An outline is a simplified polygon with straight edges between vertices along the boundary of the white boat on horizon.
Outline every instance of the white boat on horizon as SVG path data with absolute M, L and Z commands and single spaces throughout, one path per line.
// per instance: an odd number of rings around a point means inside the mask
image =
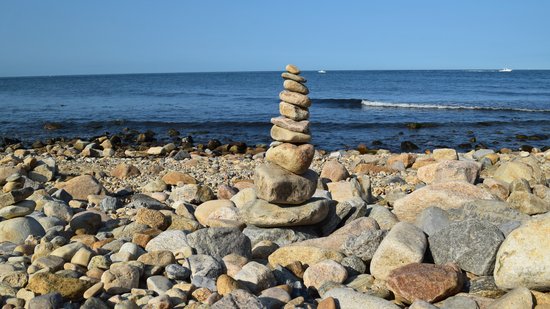
M 512 69 L 508 68 L 505 68 L 498 70 L 498 72 L 512 72 Z
M 324 74 L 327 72 L 324 70 L 319 70 L 318 73 L 320 74 Z

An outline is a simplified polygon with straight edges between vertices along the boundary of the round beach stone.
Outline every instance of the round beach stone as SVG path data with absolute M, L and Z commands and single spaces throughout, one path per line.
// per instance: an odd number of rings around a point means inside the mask
M 30 235 L 37 236 L 44 236 L 45 232 L 43 228 L 38 221 L 33 218 L 29 217 L 19 217 L 0 222 L 0 242 L 8 241 L 16 244 L 20 244 L 24 242 L 26 238 Z
M 275 140 L 280 142 L 301 143 L 309 143 L 311 140 L 311 135 L 303 133 L 295 132 L 285 129 L 276 125 L 274 125 L 271 130 L 271 137 Z
M 230 200 L 211 200 L 203 203 L 198 206 L 195 210 L 194 215 L 198 222 L 202 225 L 207 227 L 215 224 L 214 220 L 231 220 L 238 221 L 238 216 L 236 210 L 235 204 Z
M 329 211 L 330 204 L 328 200 L 315 198 L 302 204 L 289 206 L 279 205 L 273 204 L 259 198 L 253 202 L 247 204 L 240 209 L 241 220 L 248 224 L 260 227 L 284 227 L 310 225 L 318 223 L 325 219 Z
M 312 265 L 306 269 L 304 273 L 303 280 L 306 287 L 313 287 L 317 290 L 324 283 L 330 281 L 338 283 L 343 283 L 347 278 L 347 272 L 344 266 L 337 262 L 332 260 L 324 260 Z
M 297 175 L 273 163 L 267 163 L 258 166 L 255 171 L 254 179 L 254 183 L 256 187 L 256 193 L 259 198 L 271 203 L 292 204 L 296 205 L 304 203 L 312 197 L 315 192 L 317 184 L 318 176 L 314 171 L 308 170 L 301 175 Z
M 271 287 L 275 285 L 276 281 L 274 276 L 270 269 L 266 266 L 255 261 L 251 261 L 242 267 L 242 269 L 235 275 L 234 279 L 241 283 L 249 290 L 256 293 Z
M 309 110 L 306 108 L 302 108 L 298 106 L 288 103 L 284 102 L 280 102 L 279 109 L 280 114 L 295 121 L 307 120 L 309 117 Z
M 282 116 L 277 117 L 271 118 L 271 123 L 285 129 L 295 132 L 309 134 L 309 129 L 310 123 L 308 120 L 296 121 L 289 118 Z
M 299 68 L 295 65 L 291 64 L 287 64 L 285 67 L 285 70 L 290 73 L 292 74 L 296 74 L 296 75 L 300 74 L 300 72 Z
M 284 81 L 283 85 L 284 89 L 289 90 L 287 91 L 295 92 L 306 95 L 309 94 L 309 89 L 305 86 L 300 83 L 293 80 L 288 79 Z
M 301 83 L 306 83 L 307 81 L 304 77 L 294 74 L 287 72 L 283 72 L 281 75 L 282 78 L 288 80 L 292 80 Z
M 550 290 L 550 246 L 550 215 L 547 214 L 540 218 L 532 219 L 510 233 L 502 243 L 497 253 L 494 274 L 495 282 L 498 287 L 502 289 L 512 289 L 518 287 L 526 287 L 532 290 L 545 291 Z
M 280 92 L 279 96 L 280 100 L 303 108 L 307 108 L 311 106 L 311 102 L 307 95 L 302 94 L 285 90 L 284 90 Z
M 101 282 L 103 282 L 105 291 L 111 294 L 116 294 L 130 292 L 132 288 L 137 288 L 139 285 L 140 272 L 138 268 L 125 263 L 117 263 L 112 265 L 111 265 L 110 269 L 104 272 L 101 278 Z
M 329 180 L 332 182 L 338 182 L 346 179 L 349 177 L 349 173 L 344 165 L 336 160 L 329 160 L 324 164 L 319 178 Z
M 19 217 L 23 217 L 27 215 L 32 213 L 34 210 L 36 205 L 34 201 L 25 201 L 27 200 L 19 202 L 15 205 L 8 206 L 1 208 L 0 209 L 0 217 L 4 218 L 5 219 L 10 219 Z
M 394 226 L 380 244 L 373 257 L 370 266 L 370 270 L 372 275 L 381 280 L 387 280 L 391 271 L 407 264 L 422 262 L 427 246 L 427 241 L 424 232 L 412 224 L 405 222 L 399 222 Z
M 399 298 L 410 304 L 417 300 L 422 300 L 432 303 L 444 299 L 457 293 L 461 290 L 463 282 L 461 269 L 455 264 L 438 265 L 422 263 L 412 263 L 393 270 L 390 274 L 387 280 L 387 287 Z
M 288 143 L 282 143 L 284 144 L 269 148 L 266 154 L 266 160 L 282 167 L 295 174 L 302 174 L 306 172 L 312 162 L 315 152 L 314 146 L 310 144 L 296 145 Z

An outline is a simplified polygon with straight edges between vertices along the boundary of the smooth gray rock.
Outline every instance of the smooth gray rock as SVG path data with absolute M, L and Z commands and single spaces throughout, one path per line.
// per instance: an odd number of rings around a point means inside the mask
M 369 219 L 370 217 L 376 220 L 380 227 L 380 229 L 389 230 L 399 221 L 395 215 L 387 208 L 383 206 L 377 205 L 369 205 L 367 210 Z
M 147 288 L 147 289 L 155 291 L 157 294 L 161 295 L 165 293 L 168 290 L 172 288 L 173 284 L 169 279 L 163 276 L 151 276 L 146 280 Z
M 90 211 L 85 211 L 80 213 L 75 214 L 69 222 L 69 225 L 73 231 L 77 230 L 82 229 L 88 234 L 92 235 L 96 234 L 98 230 L 102 224 L 101 216 L 97 213 Z
M 28 309 L 54 309 L 61 308 L 63 303 L 63 299 L 60 293 L 50 293 L 44 295 L 33 297 L 28 303 Z
M 227 255 L 233 253 L 249 258 L 251 257 L 251 240 L 237 228 L 223 227 L 219 228 L 204 228 L 187 235 L 187 243 L 193 248 L 195 248 L 198 254 L 203 254 L 210 255 L 216 258 L 222 258 Z
M 349 278 L 365 273 L 367 268 L 365 264 L 362 259 L 356 256 L 351 255 L 351 256 L 344 257 L 340 263 L 346 270 Z
M 486 222 L 474 219 L 469 219 L 465 221 L 456 222 L 441 230 L 435 234 L 429 237 L 430 250 L 436 264 L 443 264 L 451 262 L 457 263 L 462 269 L 473 273 L 477 275 L 487 275 L 493 272 L 495 263 L 495 259 L 497 251 L 504 238 L 502 232 L 495 226 Z
M 159 210 L 166 208 L 166 205 L 165 205 L 159 201 L 147 195 L 143 194 L 133 194 L 130 203 L 125 206 L 138 209 L 136 208 L 145 208 Z
M 166 277 L 170 279 L 177 280 L 186 280 L 190 277 L 191 273 L 191 270 L 178 264 L 170 264 L 165 267 Z
M 430 207 L 425 209 L 417 216 L 416 220 L 415 225 L 421 229 L 429 236 L 433 235 L 433 234 L 449 225 L 452 222 L 449 218 L 449 214 L 444 210 L 440 208 L 436 207 Z

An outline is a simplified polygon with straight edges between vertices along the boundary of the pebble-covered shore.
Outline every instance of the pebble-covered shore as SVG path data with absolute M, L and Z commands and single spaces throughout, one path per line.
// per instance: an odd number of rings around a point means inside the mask
M 266 147 L 232 147 L 223 144 L 200 148 L 173 144 L 137 149 L 117 147 L 106 136 L 90 142 L 77 140 L 24 150 L 21 145 L 6 146 L 0 154 L 0 218 L 0 293 L 4 308 L 417 308 L 550 308 L 550 176 L 550 151 L 478 150 L 460 154 L 451 149 L 437 149 L 425 154 L 356 150 L 329 152 L 316 150 L 311 167 L 320 176 L 314 197 L 330 199 L 330 210 L 321 223 L 306 226 L 269 228 L 246 225 L 239 214 L 243 206 L 256 200 L 253 178 L 255 168 L 264 163 Z M 293 213 L 299 217 L 277 218 L 277 222 L 307 219 L 308 213 Z

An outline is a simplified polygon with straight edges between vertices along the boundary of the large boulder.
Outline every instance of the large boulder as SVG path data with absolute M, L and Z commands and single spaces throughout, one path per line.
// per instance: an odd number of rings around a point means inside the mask
M 445 160 L 438 163 L 424 166 L 418 169 L 417 175 L 420 180 L 428 184 L 435 183 L 439 183 L 449 181 L 463 181 L 471 183 L 474 183 L 478 176 L 480 169 L 480 164 L 472 161 Z
M 431 206 L 435 206 L 445 210 L 461 207 L 465 203 L 477 200 L 495 200 L 496 198 L 486 190 L 463 181 L 451 181 L 429 185 L 419 189 L 404 197 L 399 199 L 394 202 L 394 212 L 398 218 L 402 221 L 414 222 L 415 218 L 422 210 Z
M 103 187 L 99 181 L 90 175 L 82 175 L 71 179 L 60 186 L 62 188 L 71 195 L 72 199 L 81 200 L 87 200 L 89 195 L 102 195 L 106 193 L 105 189 Z
M 500 289 L 512 289 L 518 287 L 526 287 L 532 290 L 545 291 L 550 291 L 550 215 L 543 215 L 545 216 L 527 222 L 518 228 L 511 232 L 501 245 L 496 256 L 496 261 L 494 271 L 495 282 Z
M 453 223 L 437 232 L 429 238 L 430 248 L 435 264 L 444 264 L 452 262 L 456 263 L 463 269 L 478 275 L 489 275 L 493 270 L 496 252 L 504 239 L 504 236 L 498 228 L 490 223 L 474 219 L 470 219 Z

